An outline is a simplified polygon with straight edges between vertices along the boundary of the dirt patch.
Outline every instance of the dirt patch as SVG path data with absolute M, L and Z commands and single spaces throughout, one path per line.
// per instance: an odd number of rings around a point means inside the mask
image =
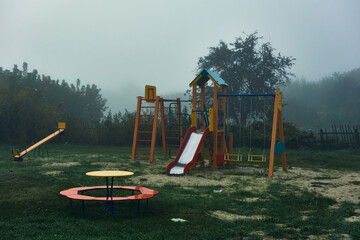
M 46 163 L 41 166 L 46 167 L 50 167 L 48 168 L 57 167 L 69 167 L 81 165 L 80 164 L 79 162 L 67 162 L 63 163 L 65 162 L 61 163 L 55 162 L 53 163 Z
M 96 163 L 91 163 L 91 165 L 98 166 L 100 166 L 104 168 L 112 168 L 117 170 L 122 167 L 121 163 L 111 162 L 94 162 Z M 111 169 L 106 169 L 109 170 Z
M 247 216 L 234 214 L 225 211 L 215 210 L 217 211 L 210 212 L 209 215 L 225 221 L 229 221 L 244 220 L 261 220 L 265 218 L 266 218 L 266 216 L 258 215 Z
M 64 172 L 62 171 L 48 171 L 43 173 L 46 175 L 54 176 L 58 176 L 62 173 Z
M 360 181 L 351 181 L 348 183 L 356 185 L 360 185 Z

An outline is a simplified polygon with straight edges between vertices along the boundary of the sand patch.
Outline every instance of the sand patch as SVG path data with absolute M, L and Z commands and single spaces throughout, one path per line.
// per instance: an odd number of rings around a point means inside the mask
M 229 179 L 219 179 L 221 180 L 214 179 L 210 179 L 201 177 L 191 176 L 190 175 L 183 177 L 185 176 L 175 176 L 159 175 L 147 174 L 149 175 L 145 175 L 132 177 L 132 181 L 137 182 L 142 182 L 141 179 L 146 179 L 146 181 L 147 185 L 156 186 L 163 186 L 167 184 L 179 185 L 183 187 L 191 187 L 206 186 L 223 187 L 227 187 L 232 185 L 233 183 L 234 182 Z
M 255 202 L 260 201 L 260 199 L 256 197 L 252 198 L 245 198 L 244 201 L 247 202 Z
M 335 239 L 347 240 L 351 240 L 352 238 L 351 239 L 350 235 L 346 234 L 326 234 L 321 236 L 313 235 L 309 235 L 307 238 L 307 240 L 324 240 L 332 238 Z
M 207 167 L 199 167 L 191 169 L 189 174 L 185 176 L 167 176 L 160 169 L 165 170 L 167 163 L 162 160 L 157 160 L 152 163 L 146 162 L 141 162 L 141 168 L 144 173 L 141 177 L 137 176 L 131 177 L 134 182 L 141 184 L 140 178 L 146 178 L 146 185 L 155 187 L 170 184 L 178 185 L 183 187 L 212 186 L 216 189 L 222 189 L 226 192 L 230 192 L 237 191 L 238 187 L 233 185 L 240 185 L 242 190 L 256 193 L 260 193 L 267 189 L 270 184 L 279 183 L 297 187 L 304 190 L 313 191 L 321 195 L 332 198 L 339 202 L 349 201 L 355 203 L 360 203 L 360 173 L 334 170 L 322 169 L 316 170 L 297 167 L 292 167 L 286 172 L 279 167 L 275 168 L 274 174 L 272 178 L 267 178 L 267 169 L 248 166 L 242 167 L 241 166 L 229 169 L 225 168 L 221 168 L 214 170 Z M 259 199 L 253 199 L 254 202 Z M 117 165 L 109 165 L 115 167 Z
M 288 178 L 286 182 L 306 190 L 313 191 L 318 193 L 324 196 L 332 198 L 339 202 L 349 201 L 355 203 L 360 203 L 360 185 L 356 179 L 360 179 L 360 173 L 348 172 L 343 172 L 335 170 L 322 170 L 319 172 L 315 172 L 298 168 L 294 169 L 296 170 L 291 170 L 286 173 Z M 329 176 L 331 176 L 331 179 L 325 179 Z M 278 175 L 284 175 L 283 173 Z
M 346 220 L 344 221 L 351 222 L 360 222 L 360 216 L 352 216 L 344 219 Z
M 233 214 L 225 211 L 217 210 L 215 211 L 211 212 L 210 211 L 209 215 L 225 221 L 229 221 L 244 220 L 261 220 L 267 217 L 261 215 L 257 215 L 248 216 Z

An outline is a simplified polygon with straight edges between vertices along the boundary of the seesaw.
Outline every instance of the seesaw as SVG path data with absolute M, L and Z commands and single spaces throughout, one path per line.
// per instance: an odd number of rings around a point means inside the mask
M 21 161 L 23 156 L 40 146 L 44 143 L 48 141 L 58 135 L 64 131 L 65 131 L 65 123 L 61 122 L 59 122 L 58 125 L 58 130 L 41 140 L 28 148 L 20 152 L 20 150 L 18 149 L 13 149 L 12 152 L 14 159 L 18 161 Z

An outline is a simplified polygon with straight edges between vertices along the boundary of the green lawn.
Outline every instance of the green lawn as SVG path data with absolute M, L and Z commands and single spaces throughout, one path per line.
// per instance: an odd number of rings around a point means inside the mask
M 340 200 L 318 193 L 317 189 L 326 191 L 326 187 L 336 187 L 345 175 L 354 178 L 348 183 L 356 188 L 360 180 L 360 152 L 355 150 L 327 151 L 299 151 L 289 150 L 287 154 L 289 169 L 288 173 L 282 173 L 280 158 L 276 159 L 274 176 L 271 180 L 267 176 L 267 164 L 240 162 L 214 171 L 208 167 L 192 169 L 188 175 L 183 177 L 165 176 L 165 169 L 170 160 L 162 156 L 160 147 L 152 164 L 143 159 L 130 162 L 131 148 L 125 147 L 98 147 L 63 145 L 49 145 L 49 157 L 44 158 L 34 157 L 31 153 L 21 162 L 13 162 L 9 146 L 0 146 L 0 221 L 1 239 L 360 239 L 360 202 L 344 199 Z M 68 199 L 60 195 L 59 191 L 74 187 L 104 185 L 104 179 L 85 176 L 86 172 L 96 170 L 125 170 L 135 172 L 134 176 L 115 180 L 115 185 L 131 185 L 142 186 L 157 190 L 159 194 L 149 200 L 149 207 L 142 201 L 140 213 L 136 214 L 136 202 L 115 202 L 113 214 L 105 212 L 105 202 L 86 202 L 85 214 L 81 210 L 81 201 L 74 201 L 71 210 Z M 176 217 L 186 219 L 186 223 L 176 223 L 169 220 Z M 305 187 L 300 184 L 308 181 L 311 187 Z M 219 194 L 213 190 L 222 190 Z

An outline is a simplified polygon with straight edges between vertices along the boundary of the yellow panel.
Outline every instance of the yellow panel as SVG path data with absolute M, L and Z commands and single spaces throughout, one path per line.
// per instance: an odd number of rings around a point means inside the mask
M 65 122 L 58 122 L 58 128 L 61 129 L 65 129 L 66 127 L 66 126 Z
M 156 88 L 155 86 L 147 85 L 145 87 L 145 100 L 148 102 L 154 102 L 156 99 Z
M 196 108 L 193 108 L 191 114 L 191 126 L 193 127 L 197 127 L 197 115 Z
M 210 108 L 209 111 L 209 130 L 211 133 L 214 129 L 214 123 L 213 125 L 214 121 L 214 115 L 213 117 L 214 113 L 213 108 Z

